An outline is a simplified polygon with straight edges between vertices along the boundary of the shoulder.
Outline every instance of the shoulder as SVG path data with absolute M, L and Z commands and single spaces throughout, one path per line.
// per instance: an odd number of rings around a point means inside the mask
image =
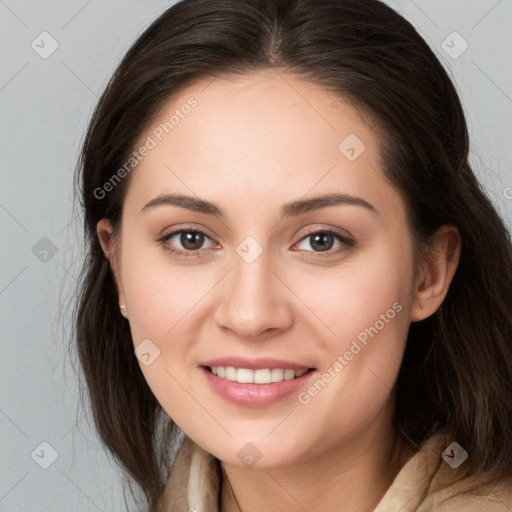
M 397 510 L 404 512 L 512 512 L 512 479 L 498 481 L 491 481 L 481 476 L 472 476 L 466 477 L 464 464 L 465 452 L 450 435 L 443 431 L 428 438 L 422 445 L 420 449 L 402 468 L 374 512 L 391 512 Z
M 416 512 L 455 512 L 459 511 L 464 512 L 508 512 L 512 511 L 512 479 L 499 481 L 501 482 L 490 483 L 483 479 L 477 477 L 473 477 L 469 479 L 464 479 L 448 485 L 441 489 L 427 495 L 424 500 L 418 508 Z

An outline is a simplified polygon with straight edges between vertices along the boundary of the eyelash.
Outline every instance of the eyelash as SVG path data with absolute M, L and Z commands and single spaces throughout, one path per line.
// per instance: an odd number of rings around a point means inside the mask
M 319 258 L 331 257 L 340 253 L 348 248 L 351 248 L 355 246 L 355 242 L 352 240 L 342 235 L 336 231 L 328 229 L 316 229 L 305 234 L 297 243 L 299 243 L 308 238 L 318 234 L 332 235 L 339 241 L 347 246 L 346 248 L 341 248 L 334 252 L 328 251 L 323 252 L 305 251 L 308 253 L 314 252 L 315 256 L 306 256 L 310 258 Z M 187 228 L 178 230 L 163 236 L 158 241 L 168 252 L 178 257 L 195 257 L 200 255 L 205 249 L 193 251 L 184 251 L 167 246 L 164 245 L 168 240 L 181 233 L 195 233 L 204 235 L 207 238 L 211 239 L 207 234 L 200 230 L 193 228 Z

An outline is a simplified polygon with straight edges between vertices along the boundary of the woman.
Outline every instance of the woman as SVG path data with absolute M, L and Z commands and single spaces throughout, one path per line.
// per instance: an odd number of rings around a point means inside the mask
M 508 232 L 468 166 L 468 133 L 461 104 L 446 72 L 414 28 L 390 8 L 376 0 L 184 0 L 170 7 L 142 34 L 123 59 L 98 104 L 87 133 L 77 174 L 85 216 L 88 250 L 76 312 L 76 341 L 99 436 L 144 493 L 152 511 L 362 511 L 512 510 L 512 351 L 511 336 L 512 261 Z

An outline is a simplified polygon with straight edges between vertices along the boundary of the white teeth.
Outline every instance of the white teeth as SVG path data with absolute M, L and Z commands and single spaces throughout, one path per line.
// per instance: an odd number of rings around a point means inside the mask
M 271 381 L 274 382 L 279 382 L 283 380 L 284 380 L 284 369 L 274 368 L 271 370 Z
M 254 371 L 249 369 L 240 368 L 236 370 L 236 381 L 240 383 L 253 383 L 254 381 Z
M 259 384 L 266 384 L 271 382 L 271 373 L 270 369 L 261 369 L 259 370 L 255 370 L 254 373 L 254 383 Z
M 295 370 L 287 369 L 284 373 L 284 380 L 290 380 L 294 378 L 295 376 Z
M 215 366 L 210 367 L 213 374 L 231 381 L 236 381 L 240 383 L 245 383 L 268 384 L 278 382 L 285 380 L 291 380 L 299 377 L 305 374 L 308 370 L 306 369 L 298 370 L 274 368 L 270 369 L 268 368 L 255 370 L 242 368 Z
M 232 381 L 236 381 L 237 379 L 237 372 L 235 368 L 233 367 L 226 367 L 225 372 L 225 378 L 228 380 Z

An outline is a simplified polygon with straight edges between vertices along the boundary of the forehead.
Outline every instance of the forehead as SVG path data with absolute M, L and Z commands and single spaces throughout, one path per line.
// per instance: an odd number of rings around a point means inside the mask
M 215 200 L 221 203 L 235 194 L 239 200 L 245 197 L 245 208 L 260 209 L 263 199 L 279 199 L 280 204 L 307 195 L 336 191 L 372 199 L 378 203 L 385 199 L 396 200 L 396 195 L 383 175 L 378 146 L 379 140 L 370 117 L 339 95 L 295 76 L 272 72 L 259 72 L 236 77 L 203 79 L 184 89 L 168 101 L 139 140 L 139 146 L 149 141 L 151 148 L 136 166 L 126 200 L 142 208 L 146 202 L 161 193 L 175 191 Z

